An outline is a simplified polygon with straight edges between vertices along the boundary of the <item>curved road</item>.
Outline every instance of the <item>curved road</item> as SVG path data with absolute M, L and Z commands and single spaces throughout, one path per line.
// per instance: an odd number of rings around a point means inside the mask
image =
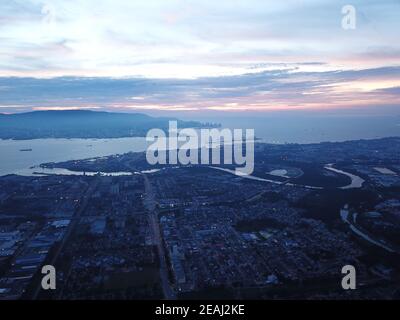
M 351 230 L 356 234 L 364 239 L 370 243 L 383 249 L 391 253 L 393 253 L 398 252 L 393 248 L 391 247 L 387 244 L 380 240 L 374 239 L 369 235 L 358 227 L 355 223 L 355 219 L 354 215 L 350 213 L 350 211 L 346 208 L 344 208 L 340 210 L 340 215 L 343 222 L 349 225 Z

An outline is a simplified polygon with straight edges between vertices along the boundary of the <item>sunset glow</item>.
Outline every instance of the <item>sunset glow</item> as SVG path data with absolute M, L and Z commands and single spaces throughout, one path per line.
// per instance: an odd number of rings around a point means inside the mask
M 345 108 L 394 105 L 399 103 L 400 81 L 400 43 L 398 39 L 400 2 L 392 0 L 384 0 L 376 4 L 359 0 L 351 2 L 357 10 L 357 27 L 353 30 L 345 30 L 341 27 L 343 2 L 318 0 L 300 1 L 233 1 L 168 1 L 152 0 L 144 2 L 120 0 L 81 1 L 16 0 L 0 2 L 0 111 L 5 112 L 18 112 L 35 110 L 93 109 L 135 111 L 248 111 Z M 39 95 L 30 89 L 34 87 L 41 91 Z

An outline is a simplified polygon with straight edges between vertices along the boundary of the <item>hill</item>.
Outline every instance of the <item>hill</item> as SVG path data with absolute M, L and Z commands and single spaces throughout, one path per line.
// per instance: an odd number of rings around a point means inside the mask
M 139 113 L 122 113 L 102 112 L 82 110 L 69 110 L 65 111 L 39 111 L 16 114 L 0 114 L 0 139 L 20 139 L 53 138 L 105 138 L 136 137 L 145 136 L 148 130 L 155 128 L 159 128 L 165 130 L 168 128 L 168 121 L 173 120 L 178 121 L 178 126 L 182 128 L 189 127 L 201 127 L 202 123 L 191 121 L 183 121 L 173 118 L 163 118 L 153 117 Z

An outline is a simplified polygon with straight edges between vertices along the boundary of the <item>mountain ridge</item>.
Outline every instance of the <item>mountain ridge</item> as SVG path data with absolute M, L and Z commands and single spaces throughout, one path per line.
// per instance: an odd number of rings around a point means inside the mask
M 49 110 L 45 111 L 34 111 L 22 113 L 6 114 L 0 114 L 0 139 L 14 139 L 19 140 L 45 138 L 111 138 L 134 137 L 142 137 L 146 136 L 148 130 L 155 128 L 167 130 L 169 121 L 177 121 L 179 127 L 183 128 L 192 127 L 203 127 L 202 123 L 195 121 L 183 121 L 175 118 L 161 117 L 154 117 L 141 113 L 125 113 L 85 110 Z

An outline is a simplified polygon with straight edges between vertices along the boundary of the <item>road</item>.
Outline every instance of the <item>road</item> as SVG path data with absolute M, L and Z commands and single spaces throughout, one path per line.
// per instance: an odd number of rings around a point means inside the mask
M 146 196 L 144 202 L 144 204 L 149 213 L 149 221 L 152 232 L 153 244 L 156 245 L 159 257 L 160 267 L 160 276 L 164 297 L 167 300 L 176 300 L 176 294 L 173 289 L 169 281 L 168 274 L 168 267 L 166 257 L 159 225 L 158 214 L 156 206 L 155 195 L 151 184 L 146 174 L 143 174 L 144 179 Z
M 382 248 L 387 251 L 391 253 L 393 253 L 397 252 L 396 250 L 385 243 L 381 240 L 375 239 L 371 236 L 366 233 L 359 227 L 354 223 L 353 214 L 349 212 L 349 210 L 345 208 L 344 208 L 340 210 L 340 215 L 342 219 L 342 221 L 348 224 L 353 232 L 364 239 L 370 243 L 374 245 Z
M 81 215 L 85 211 L 89 201 L 92 195 L 96 189 L 99 183 L 99 179 L 95 178 L 91 183 L 84 194 L 81 199 L 81 204 L 79 208 L 75 213 L 66 231 L 64 236 L 55 253 L 51 259 L 47 264 L 54 266 L 56 265 L 59 255 L 62 251 L 65 245 L 68 241 L 75 228 L 79 223 Z M 36 300 L 41 290 L 41 282 L 40 280 L 32 295 L 32 300 Z
M 320 190 L 324 188 L 322 187 L 312 186 L 289 183 L 286 181 L 283 182 L 281 181 L 274 180 L 262 178 L 256 176 L 250 175 L 241 174 L 237 174 L 235 170 L 233 170 L 225 168 L 220 167 L 208 166 L 208 168 L 209 168 L 222 171 L 238 176 L 242 178 L 258 181 L 271 183 L 280 185 L 284 185 L 296 187 L 302 187 L 307 189 L 311 189 Z

